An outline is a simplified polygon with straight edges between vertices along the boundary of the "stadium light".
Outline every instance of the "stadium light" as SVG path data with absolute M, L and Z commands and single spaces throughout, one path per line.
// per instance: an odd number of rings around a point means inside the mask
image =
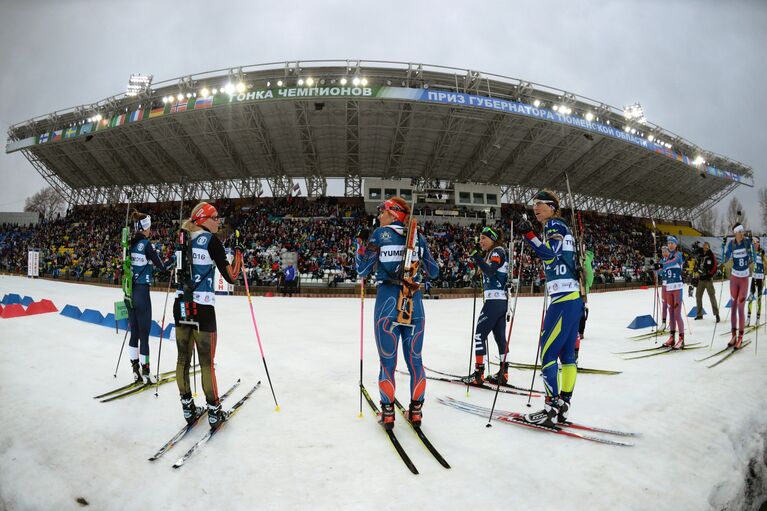
M 210 94 L 210 91 L 205 87 L 203 88 L 202 88 L 200 92 L 200 96 L 203 98 L 207 98 Z
M 341 78 L 340 80 L 340 84 L 342 85 L 346 85 L 347 83 L 347 79 L 345 78 Z
M 211 93 L 212 95 L 216 95 L 218 93 L 218 89 L 217 88 L 213 88 L 211 91 Z
M 653 136 L 655 135 L 650 134 L 647 138 L 649 142 L 653 142 L 655 137 Z
M 304 81 L 303 79 L 299 79 L 297 82 L 297 83 L 299 86 L 303 86 L 304 85 Z
M 314 79 L 310 77 L 308 79 L 307 77 L 306 83 L 308 86 L 312 86 L 314 83 Z
M 557 112 L 559 109 L 559 105 L 554 105 L 552 108 L 553 111 Z
M 283 85 L 283 81 L 282 80 L 278 80 L 277 82 L 277 86 L 280 87 L 284 86 Z
M 245 92 L 246 88 L 246 86 L 244 82 L 238 82 L 236 86 L 236 90 L 238 93 L 242 93 Z
M 704 158 L 700 155 L 697 155 L 693 162 L 694 165 L 698 165 L 705 164 L 706 162 Z
M 176 98 L 177 98 L 178 101 L 182 101 L 184 98 L 183 94 L 179 93 Z
M 589 112 L 588 111 L 585 115 L 586 120 L 590 122 L 594 119 L 594 117 L 593 113 Z
M 271 87 L 271 82 L 269 81 L 267 81 L 266 84 L 267 87 Z
M 634 120 L 642 124 L 646 124 L 646 119 L 645 114 L 643 108 L 638 102 L 634 104 L 623 107 L 623 114 L 626 119 L 630 120 Z
M 366 86 L 368 84 L 368 80 L 366 78 L 362 78 L 361 81 L 361 85 Z
M 352 80 L 352 84 L 355 86 L 359 86 L 360 84 L 360 79 L 357 77 L 356 77 Z
M 631 135 L 636 134 L 636 130 L 635 128 L 631 128 L 630 133 L 633 134 Z
M 533 103 L 533 106 L 537 108 L 541 106 L 541 104 L 540 100 L 536 99 Z
M 166 104 L 167 102 L 167 97 L 163 97 L 162 100 L 163 104 Z
M 192 97 L 192 94 L 188 92 L 186 95 L 187 100 L 188 99 Z
M 631 128 L 628 125 L 624 127 L 624 132 L 628 133 L 629 132 Z
M 235 85 L 230 82 L 231 83 L 227 83 L 224 88 L 225 92 L 231 95 L 233 95 L 235 91 Z

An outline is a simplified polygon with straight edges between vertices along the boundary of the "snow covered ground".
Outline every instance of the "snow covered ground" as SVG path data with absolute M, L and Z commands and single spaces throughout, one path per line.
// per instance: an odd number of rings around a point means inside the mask
M 91 397 L 131 380 L 127 357 L 122 361 L 117 380 L 112 377 L 123 334 L 54 314 L 0 320 L 0 416 L 0 508 L 11 510 L 79 509 L 78 498 L 86 499 L 92 509 L 387 509 L 403 507 L 417 509 L 656 509 L 743 509 L 764 495 L 767 412 L 764 401 L 766 344 L 755 358 L 753 345 L 712 370 L 693 360 L 710 353 L 704 349 L 626 362 L 612 352 L 652 346 L 653 341 L 629 341 L 626 326 L 635 315 L 651 313 L 652 290 L 597 294 L 590 297 L 590 317 L 581 351 L 580 366 L 620 370 L 617 376 L 579 375 L 570 418 L 584 423 L 640 432 L 633 448 L 607 446 L 499 423 L 485 429 L 486 420 L 438 404 L 438 395 L 466 399 L 463 387 L 429 381 L 423 429 L 453 467 L 450 471 L 439 466 L 399 416 L 395 431 L 421 473 L 415 476 L 406 469 L 365 404 L 363 419 L 358 418 L 359 299 L 255 298 L 253 302 L 281 412 L 274 409 L 244 297 L 221 297 L 218 301 L 217 375 L 221 392 L 239 377 L 244 381 L 230 404 L 259 379 L 264 383 L 236 417 L 203 450 L 178 471 L 170 467 L 206 430 L 202 424 L 157 462 L 146 461 L 183 423 L 175 384 L 163 385 L 158 398 L 149 392 L 110 403 L 100 403 Z M 471 299 L 426 301 L 427 319 L 424 359 L 427 366 L 450 372 L 464 372 L 468 364 L 472 307 Z M 119 289 L 1 276 L 0 295 L 11 292 L 51 299 L 61 309 L 67 303 L 108 312 L 120 295 Z M 521 298 L 510 351 L 513 361 L 534 362 L 542 298 Z M 371 327 L 373 299 L 365 302 L 365 383 L 376 399 L 377 358 Z M 714 323 L 709 315 L 704 321 L 692 321 L 687 340 L 709 343 Z M 525 397 L 500 395 L 499 409 L 525 411 Z M 175 342 L 164 342 L 161 371 L 175 368 Z M 473 388 L 467 401 L 489 407 L 494 394 Z M 161 320 L 164 294 L 153 293 L 153 319 Z M 532 372 L 513 371 L 512 382 L 528 386 Z M 407 381 L 400 376 L 398 396 L 407 403 Z M 157 358 L 158 339 L 151 340 L 153 373 Z M 717 333 L 715 347 L 726 343 Z M 197 403 L 205 402 L 201 387 Z

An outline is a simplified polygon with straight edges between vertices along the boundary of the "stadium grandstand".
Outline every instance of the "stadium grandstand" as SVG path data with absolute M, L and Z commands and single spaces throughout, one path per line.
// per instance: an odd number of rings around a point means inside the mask
M 128 199 L 170 223 L 178 217 L 179 201 L 216 200 L 231 222 L 251 235 L 252 279 L 272 284 L 280 252 L 295 252 L 302 276 L 329 284 L 354 280 L 351 237 L 383 198 L 397 194 L 409 199 L 416 192 L 416 211 L 431 229 L 430 239 L 438 245 L 444 288 L 465 280 L 470 263 L 463 249 L 480 224 L 507 222 L 542 186 L 558 191 L 569 209 L 564 176 L 569 176 L 575 209 L 585 212 L 586 234 L 594 248 L 598 279 L 642 278 L 643 258 L 653 251 L 646 219 L 660 219 L 670 228 L 690 232 L 693 220 L 739 186 L 754 186 L 751 167 L 714 153 L 648 121 L 638 104 L 621 109 L 569 92 L 523 80 L 473 70 L 400 62 L 342 60 L 278 62 L 211 71 L 155 83 L 152 76 L 131 75 L 127 91 L 93 103 L 46 114 L 9 127 L 6 153 L 21 152 L 33 167 L 70 205 L 66 221 L 49 219 L 34 227 L 8 226 L 0 236 L 0 255 L 7 271 L 19 270 L 23 264 L 22 245 L 51 246 L 42 266 L 108 280 L 120 245 L 117 237 Z M 541 275 L 522 276 L 533 286 Z M 257 228 L 260 220 L 271 228 Z

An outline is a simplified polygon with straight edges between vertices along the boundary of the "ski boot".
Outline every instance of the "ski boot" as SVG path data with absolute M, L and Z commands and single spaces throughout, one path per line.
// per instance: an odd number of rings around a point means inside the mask
M 500 369 L 498 373 L 488 376 L 486 380 L 488 383 L 492 383 L 498 385 L 508 385 L 508 372 L 509 362 L 502 362 Z
M 743 331 L 740 331 L 733 346 L 733 349 L 736 350 L 740 349 L 742 347 L 743 339 Z
M 483 363 L 475 363 L 475 371 L 470 375 L 469 375 L 467 383 L 475 385 L 483 385 L 485 382 L 485 378 L 484 374 L 485 366 Z
M 659 331 L 664 332 L 666 331 L 667 323 L 666 324 L 666 319 L 664 318 L 660 327 Z
M 721 321 L 720 318 L 719 314 L 717 314 L 719 313 L 715 314 L 716 323 L 719 323 Z
M 145 383 L 152 384 L 157 383 L 156 377 L 151 374 L 149 363 L 141 364 L 142 379 L 147 382 Z
M 731 332 L 731 338 L 729 342 L 728 343 L 728 347 L 731 347 L 735 345 L 737 341 L 737 332 L 734 328 Z
M 394 404 L 387 404 L 381 403 L 381 421 L 383 425 L 386 430 L 392 430 L 394 426 L 395 417 Z
M 204 409 L 196 406 L 192 397 L 191 394 L 186 394 L 181 397 L 181 402 L 185 421 L 186 420 L 187 424 L 191 424 L 197 420 L 202 414 Z
M 679 336 L 677 342 L 673 345 L 673 349 L 676 350 L 684 349 L 684 333 L 679 333 Z
M 141 373 L 140 365 L 138 359 L 133 360 L 132 358 L 131 362 L 134 379 L 136 383 L 145 381 Z
M 570 402 L 562 399 L 559 399 L 559 412 L 557 418 L 557 422 L 561 424 L 566 422 L 567 420 L 570 406 Z
M 751 326 L 751 313 L 747 314 L 747 319 L 745 325 L 747 327 Z
M 414 427 L 420 427 L 422 420 L 422 413 L 423 401 L 411 401 L 409 407 L 408 418 Z
M 676 340 L 676 332 L 671 330 L 670 335 L 670 336 L 667 341 L 663 344 L 663 347 L 669 347 L 673 348 L 675 345 L 677 341 Z
M 222 408 L 220 403 L 215 405 L 207 404 L 209 425 L 212 430 L 218 429 L 228 418 L 227 414 Z
M 533 424 L 549 428 L 554 428 L 557 424 L 558 418 L 560 411 L 560 401 L 558 397 L 547 398 L 544 405 L 544 409 L 533 413 L 524 415 L 521 420 L 526 423 Z

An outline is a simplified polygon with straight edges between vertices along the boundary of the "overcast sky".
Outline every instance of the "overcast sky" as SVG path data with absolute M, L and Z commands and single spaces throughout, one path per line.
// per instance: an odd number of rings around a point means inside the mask
M 379 59 L 439 64 L 506 75 L 556 87 L 617 106 L 641 102 L 649 120 L 705 148 L 743 162 L 755 169 L 755 189 L 740 187 L 735 195 L 744 203 L 749 228 L 760 229 L 757 189 L 766 186 L 765 163 L 767 104 L 763 95 L 767 81 L 767 1 L 667 0 L 454 2 L 400 1 L 378 2 L 353 1 L 261 2 L 70 0 L 0 0 L 0 126 L 5 141 L 8 125 L 63 108 L 92 102 L 123 91 L 130 73 L 153 74 L 157 81 L 214 69 L 285 60 L 334 59 Z M 9 155 L 0 154 L 0 211 L 22 211 L 25 198 L 47 185 L 20 153 Z

